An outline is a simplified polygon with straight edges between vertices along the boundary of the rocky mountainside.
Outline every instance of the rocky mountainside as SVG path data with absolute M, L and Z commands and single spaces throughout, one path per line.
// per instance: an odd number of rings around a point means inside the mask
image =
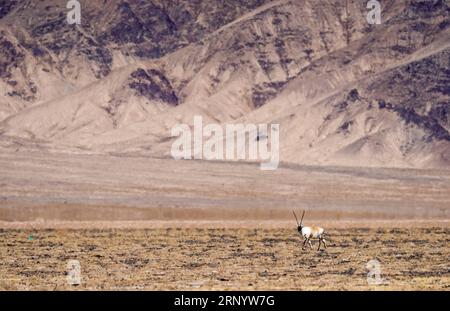
M 382 0 L 382 25 L 371 25 L 366 21 L 367 1 L 361 0 L 226 0 L 180 0 L 168 1 L 118 0 L 80 1 L 82 9 L 82 25 L 69 25 L 66 21 L 66 0 L 0 0 L 0 147 L 11 149 L 33 149 L 69 152 L 125 154 L 167 156 L 170 151 L 172 127 L 179 122 L 192 123 L 194 115 L 202 115 L 207 122 L 222 122 L 280 123 L 281 160 L 287 162 L 321 165 L 385 166 L 408 167 L 450 167 L 450 0 Z

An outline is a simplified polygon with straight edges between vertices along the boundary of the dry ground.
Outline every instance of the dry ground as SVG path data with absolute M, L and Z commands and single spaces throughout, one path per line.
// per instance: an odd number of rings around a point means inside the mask
M 77 221 L 131 221 L 154 220 L 213 220 L 292 220 L 292 209 L 308 209 L 308 218 L 333 220 L 360 219 L 450 219 L 450 170 L 428 170 L 340 167 L 318 167 L 283 164 L 276 171 L 261 171 L 258 164 L 193 161 L 180 161 L 127 156 L 74 155 L 31 152 L 10 153 L 1 151 L 0 156 L 0 221 L 21 221 L 26 222 L 38 220 Z
M 450 290 L 449 250 L 450 229 L 446 227 L 384 228 L 369 228 L 334 229 L 329 231 L 329 248 L 318 253 L 315 244 L 313 250 L 302 251 L 295 229 L 271 228 L 262 229 L 240 228 L 176 228 L 132 229 L 77 229 L 20 230 L 6 229 L 0 231 L 0 289 L 61 290 L 65 289 L 152 290 L 239 290 L 313 290 L 317 289 L 346 290 Z M 82 272 L 82 285 L 75 287 L 67 284 L 66 278 L 67 262 L 73 259 L 80 261 Z M 379 260 L 385 285 L 368 285 L 366 263 L 373 259 Z
M 0 289 L 150 289 L 206 290 L 211 289 L 281 289 L 298 290 L 331 289 L 383 290 L 396 289 L 450 289 L 449 264 L 450 170 L 409 170 L 405 169 L 297 166 L 284 164 L 276 171 L 264 172 L 255 164 L 183 161 L 126 156 L 73 155 L 31 152 L 0 152 Z M 319 224 L 329 230 L 329 248 L 325 251 L 302 251 L 291 209 L 306 210 L 305 225 Z M 379 260 L 385 285 L 368 286 L 366 264 L 371 259 Z M 82 284 L 76 288 L 66 283 L 67 262 L 72 259 L 81 262 Z

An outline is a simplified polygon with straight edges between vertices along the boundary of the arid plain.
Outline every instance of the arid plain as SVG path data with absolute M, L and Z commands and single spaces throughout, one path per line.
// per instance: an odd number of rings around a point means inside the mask
M 53 154 L 34 152 L 5 153 L 0 154 L 1 195 L 0 216 L 0 276 L 0 288 L 5 290 L 22 289 L 38 290 L 87 289 L 131 290 L 150 289 L 208 290 L 213 289 L 279 289 L 298 290 L 331 289 L 335 290 L 448 289 L 450 285 L 449 248 L 450 174 L 444 170 L 421 170 L 301 166 L 283 165 L 276 171 L 264 172 L 252 163 L 222 163 L 152 159 L 127 155 L 106 156 Z M 327 229 L 328 249 L 318 252 L 316 241 L 312 250 L 302 250 L 292 212 L 306 210 L 305 225 L 322 225 Z M 80 261 L 82 282 L 78 287 L 66 283 L 68 260 Z M 382 285 L 367 284 L 367 262 L 375 259 L 379 261 Z
M 70 22 L 67 0 L 0 0 L 0 289 L 113 289 L 290 289 L 376 289 L 449 289 L 450 156 L 450 2 L 446 0 L 397 0 L 373 1 L 349 0 L 179 0 L 175 1 L 145 0 L 78 1 L 80 22 L 75 25 Z M 260 171 L 258 163 L 173 161 L 171 151 L 177 138 L 172 130 L 182 124 L 190 128 L 199 116 L 207 125 L 279 125 L 278 134 L 266 136 L 258 129 L 257 142 L 270 141 L 279 134 L 279 157 L 283 163 L 274 171 Z M 292 211 L 306 210 L 305 225 L 324 226 L 329 246 L 327 250 L 302 250 Z M 77 259 L 82 277 L 78 287 L 67 284 L 67 263 Z M 380 285 L 368 285 L 367 264 L 376 259 Z

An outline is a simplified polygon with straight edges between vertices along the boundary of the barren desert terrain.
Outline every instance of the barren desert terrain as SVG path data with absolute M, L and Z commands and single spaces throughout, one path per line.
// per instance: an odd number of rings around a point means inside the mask
M 261 171 L 258 164 L 237 162 L 179 161 L 127 155 L 83 155 L 37 152 L 4 152 L 0 153 L 0 220 L 5 222 L 80 221 L 143 221 L 168 220 L 173 222 L 181 220 L 209 221 L 216 220 L 292 220 L 292 210 L 308 210 L 308 220 L 396 219 L 441 220 L 450 219 L 450 175 L 448 169 L 421 170 L 413 169 L 303 166 L 283 163 L 276 171 Z
M 450 285 L 449 235 L 450 221 L 450 0 L 226 0 L 145 0 L 76 1 L 79 20 L 72 24 L 66 0 L 0 0 L 0 290 L 178 289 L 182 290 L 237 289 L 338 290 L 448 290 Z M 261 171 L 257 162 L 175 161 L 173 151 L 179 138 L 174 130 L 180 126 L 194 130 L 192 145 L 201 147 L 209 134 L 194 122 L 201 119 L 203 124 L 221 128 L 242 123 L 254 129 L 235 153 L 245 159 L 263 159 L 243 155 L 256 142 L 269 146 L 281 163 L 275 171 Z M 292 211 L 306 211 L 305 224 L 325 227 L 329 249 L 302 251 Z M 81 267 L 81 282 L 77 287 L 66 282 L 68 261 L 77 260 Z M 380 264 L 380 285 L 369 285 L 367 281 L 371 259 Z M 277 133 L 266 135 L 259 125 L 276 125 Z M 216 134 L 217 154 L 226 144 L 227 138 Z M 206 148 L 193 148 L 197 160 L 208 153 Z
M 244 229 L 170 228 L 129 230 L 125 229 L 55 230 L 0 230 L 1 243 L 0 288 L 4 290 L 22 289 L 41 290 L 90 290 L 94 289 L 119 290 L 326 290 L 448 290 L 450 286 L 449 259 L 449 228 L 445 228 L 424 228 L 334 229 L 329 231 L 329 247 L 325 250 L 317 251 L 315 243 L 314 249 L 302 251 L 296 229 Z M 81 267 L 81 284 L 75 287 L 66 283 L 68 260 L 79 260 Z M 367 262 L 377 259 L 380 263 L 380 285 L 369 285 L 367 281 Z
M 450 285 L 449 256 L 450 175 L 444 170 L 296 166 L 284 164 L 277 170 L 269 173 L 260 171 L 257 164 L 183 161 L 126 156 L 75 155 L 35 153 L 5 153 L 0 154 L 1 193 L 0 218 L 0 288 L 4 290 L 24 289 L 39 290 L 87 290 L 96 289 L 119 290 L 207 290 L 211 289 L 244 290 L 312 290 L 317 289 L 354 290 L 448 290 Z M 306 210 L 305 225 L 323 225 L 327 231 L 328 248 L 319 252 L 315 248 L 302 251 L 292 209 Z M 81 284 L 75 287 L 66 283 L 68 260 L 79 260 L 81 268 Z M 379 260 L 382 284 L 368 285 L 366 264 L 371 260 Z

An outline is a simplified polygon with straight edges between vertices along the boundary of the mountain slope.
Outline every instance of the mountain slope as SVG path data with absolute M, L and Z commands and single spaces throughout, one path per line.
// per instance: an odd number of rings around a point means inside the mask
M 134 153 L 168 157 L 171 143 L 170 130 L 177 122 L 192 123 L 194 115 L 201 115 L 209 122 L 275 122 L 281 124 L 281 160 L 296 163 L 338 165 L 420 167 L 449 167 L 450 141 L 449 104 L 449 73 L 450 3 L 442 0 L 383 1 L 383 25 L 368 25 L 365 19 L 367 11 L 365 1 L 318 1 L 137 1 L 109 1 L 102 6 L 97 2 L 81 1 L 85 13 L 82 25 L 75 27 L 64 24 L 64 1 L 33 1 L 3 2 L 0 17 L 1 47 L 0 71 L 0 145 L 4 148 L 42 148 L 67 152 Z

